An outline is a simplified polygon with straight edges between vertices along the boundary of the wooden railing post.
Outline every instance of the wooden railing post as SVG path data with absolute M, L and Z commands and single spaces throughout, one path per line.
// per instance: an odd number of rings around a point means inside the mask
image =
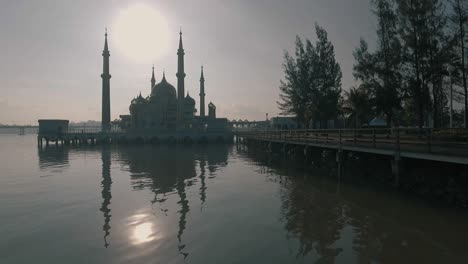
M 427 141 L 428 145 L 428 152 L 431 153 L 432 135 L 432 129 L 428 129 L 428 137 Z
M 373 148 L 376 148 L 376 133 L 375 129 L 372 130 L 373 138 Z
M 354 131 L 354 137 L 353 142 L 354 140 L 354 145 L 356 145 L 357 141 L 357 135 L 356 131 L 357 133 L 356 129 L 352 130 Z
M 342 144 L 342 131 L 343 130 L 339 129 L 339 144 L 340 148 Z
M 396 149 L 399 153 L 400 149 L 400 132 L 398 128 L 396 128 Z

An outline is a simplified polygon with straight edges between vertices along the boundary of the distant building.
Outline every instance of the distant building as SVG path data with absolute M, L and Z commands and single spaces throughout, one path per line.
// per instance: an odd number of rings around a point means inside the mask
M 162 132 L 166 133 L 180 131 L 220 131 L 229 130 L 228 120 L 225 118 L 216 118 L 216 107 L 211 101 L 208 106 L 208 116 L 205 116 L 205 92 L 203 67 L 201 68 L 200 87 L 200 115 L 197 117 L 196 100 L 189 95 L 185 93 L 185 88 L 184 53 L 182 38 L 182 32 L 180 32 L 178 54 L 177 89 L 166 80 L 165 72 L 163 72 L 162 80 L 157 84 L 153 66 L 151 79 L 150 94 L 146 97 L 141 94 L 132 99 L 129 108 L 130 115 L 121 115 L 119 127 L 125 131 L 142 133 L 151 132 L 153 133 Z M 109 61 L 108 63 L 109 54 L 106 35 L 105 45 L 103 54 L 104 58 L 103 89 L 103 131 L 108 127 L 107 123 L 110 122 L 110 117 L 107 117 L 107 112 L 110 112 L 108 101 L 108 87 L 110 76 L 108 71 Z
M 385 128 L 383 127 L 388 127 L 387 122 L 382 118 L 376 117 L 372 119 L 369 123 L 368 127 L 375 127 L 373 128 L 377 127 L 378 129 L 378 127 Z
M 211 101 L 208 106 L 209 110 L 209 114 L 208 115 L 210 119 L 216 119 L 216 107 Z
M 295 117 L 279 116 L 281 117 L 275 117 L 271 118 L 271 127 L 276 130 L 287 130 L 300 128 L 299 127 Z
M 42 120 L 38 120 L 39 124 L 39 134 L 59 135 L 68 131 L 69 121 L 70 120 L 49 119 L 40 119 Z

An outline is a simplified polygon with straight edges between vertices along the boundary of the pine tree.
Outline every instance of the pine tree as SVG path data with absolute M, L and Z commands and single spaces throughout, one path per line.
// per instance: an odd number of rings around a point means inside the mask
M 430 99 L 426 75 L 424 75 L 425 60 L 427 59 L 427 43 L 426 16 L 428 8 L 428 0 L 396 0 L 397 4 L 397 13 L 399 24 L 399 36 L 402 42 L 404 52 L 403 56 L 404 62 L 403 72 L 407 82 L 407 89 L 406 93 L 408 97 L 407 103 L 416 103 L 415 107 L 417 114 L 417 122 L 420 129 L 424 126 L 425 115 L 430 107 Z
M 334 48 L 332 44 L 328 39 L 327 32 L 322 28 L 316 24 L 317 41 L 315 47 L 307 38 L 304 43 L 300 37 L 296 37 L 296 43 L 295 56 L 291 56 L 288 52 L 285 52 L 283 66 L 285 75 L 285 79 L 281 81 L 280 88 L 280 100 L 277 102 L 284 115 L 293 114 L 302 125 L 307 127 L 311 120 L 319 120 L 325 128 L 328 120 L 337 117 L 339 108 L 338 108 L 341 92 L 341 79 L 342 75 L 340 67 L 335 58 Z
M 395 112 L 401 109 L 402 78 L 401 74 L 402 60 L 402 48 L 399 37 L 397 23 L 398 22 L 393 1 L 381 0 L 371 0 L 372 10 L 376 16 L 378 21 L 377 28 L 378 45 L 375 52 L 370 52 L 367 43 L 362 39 L 360 45 L 353 53 L 356 61 L 353 70 L 355 78 L 361 82 L 361 87 L 368 90 L 372 99 L 375 112 L 380 115 L 384 115 L 388 126 L 395 122 Z
M 283 68 L 285 75 L 285 81 L 281 80 L 280 89 L 280 100 L 277 102 L 280 109 L 284 115 L 295 115 L 298 122 L 305 126 L 308 124 L 307 104 L 309 93 L 309 86 L 310 76 L 309 78 L 310 68 L 309 61 L 303 42 L 298 35 L 296 39 L 295 57 L 291 56 L 288 52 L 285 52 L 284 57 Z
M 447 18 L 444 6 L 439 0 L 425 0 L 428 2 L 426 15 L 427 45 L 427 64 L 425 72 L 432 91 L 432 107 L 434 127 L 441 127 L 443 123 L 442 117 L 446 99 L 443 89 L 443 80 L 446 74 L 446 67 L 450 62 L 453 42 L 447 32 Z
M 402 49 L 400 41 L 398 37 L 397 18 L 393 1 L 383 0 L 372 0 L 374 13 L 377 17 L 378 21 L 377 33 L 378 39 L 378 46 L 375 55 L 375 69 L 377 76 L 374 93 L 376 107 L 376 111 L 385 115 L 387 124 L 390 125 L 395 122 L 394 117 L 395 111 L 401 109 L 401 93 L 402 81 L 400 69 L 402 64 Z
M 316 84 L 318 95 L 317 107 L 318 111 L 317 115 L 318 119 L 321 123 L 321 127 L 327 128 L 328 120 L 337 117 L 339 109 L 339 101 L 341 94 L 341 84 L 342 74 L 340 66 L 336 60 L 335 55 L 334 46 L 328 39 L 328 33 L 316 23 L 315 27 L 318 40 L 317 40 L 315 48 L 316 52 L 316 60 L 312 61 L 314 71 L 313 74 L 314 83 Z

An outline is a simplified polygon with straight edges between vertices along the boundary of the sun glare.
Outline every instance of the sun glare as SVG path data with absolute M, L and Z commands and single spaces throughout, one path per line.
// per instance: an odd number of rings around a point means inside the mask
M 120 52 L 130 59 L 138 61 L 154 61 L 167 53 L 169 45 L 169 29 L 166 20 L 158 11 L 147 5 L 141 4 L 136 4 L 120 11 L 110 31 L 110 38 L 117 49 Z
M 144 213 L 140 213 L 131 216 L 128 220 L 128 224 L 130 233 L 129 234 L 130 242 L 134 245 L 138 245 L 157 240 L 161 239 L 161 233 L 157 226 L 151 219 L 151 215 Z
M 134 244 L 140 244 L 148 242 L 154 240 L 153 227 L 151 223 L 143 223 L 134 227 L 133 234 L 133 240 Z

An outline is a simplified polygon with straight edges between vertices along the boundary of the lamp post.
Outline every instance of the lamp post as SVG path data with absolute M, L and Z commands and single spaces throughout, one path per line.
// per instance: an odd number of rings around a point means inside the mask
M 454 69 L 452 65 L 448 65 L 447 68 L 449 74 L 450 84 L 450 118 L 449 127 L 452 128 L 453 128 L 453 88 L 452 73 Z

